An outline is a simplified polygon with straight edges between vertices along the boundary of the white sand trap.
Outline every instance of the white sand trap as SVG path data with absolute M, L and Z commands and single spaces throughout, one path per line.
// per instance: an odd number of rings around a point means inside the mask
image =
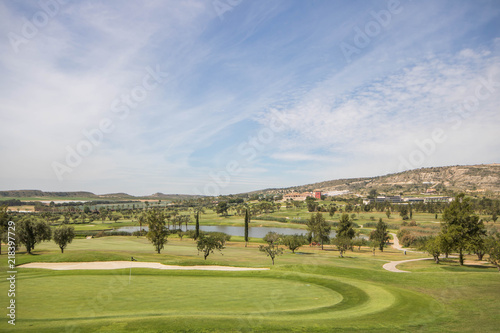
M 168 270 L 198 270 L 221 271 L 250 271 L 269 270 L 269 268 L 253 268 L 243 267 L 221 266 L 188 266 L 166 265 L 160 263 L 129 261 L 106 261 L 104 262 L 72 262 L 50 263 L 38 262 L 30 263 L 18 266 L 24 268 L 36 268 L 58 270 L 108 270 L 128 268 L 148 268 Z

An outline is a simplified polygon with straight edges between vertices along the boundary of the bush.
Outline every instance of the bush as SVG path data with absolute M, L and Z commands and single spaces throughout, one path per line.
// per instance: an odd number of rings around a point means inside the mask
M 148 233 L 144 230 L 137 230 L 139 231 L 135 231 L 131 234 L 134 236 L 144 236 Z

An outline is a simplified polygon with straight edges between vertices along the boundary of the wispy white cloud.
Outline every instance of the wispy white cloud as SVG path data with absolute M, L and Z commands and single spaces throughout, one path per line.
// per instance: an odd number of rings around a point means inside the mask
M 498 159 L 497 108 L 500 94 L 496 90 L 472 112 L 464 115 L 457 131 L 457 117 L 449 112 L 474 93 L 482 78 L 493 77 L 498 81 L 500 43 L 492 28 L 498 26 L 499 7 L 493 4 L 481 6 L 451 2 L 427 2 L 425 7 L 402 1 L 402 13 L 392 16 L 390 23 L 347 63 L 339 47 L 341 42 L 352 43 L 356 27 L 362 27 L 373 18 L 369 12 L 384 10 L 386 4 L 330 2 L 320 3 L 254 1 L 241 3 L 220 19 L 211 2 L 191 0 L 134 2 L 109 1 L 69 2 L 35 35 L 15 53 L 7 39 L 0 43 L 0 154 L 12 161 L 0 165 L 2 189 L 35 187 L 48 190 L 88 190 L 98 192 L 127 192 L 145 194 L 161 191 L 190 193 L 213 181 L 211 174 L 224 171 L 228 161 L 237 160 L 244 167 L 220 192 L 227 193 L 349 176 L 373 175 L 397 170 L 400 156 L 406 157 L 418 147 L 414 141 L 430 138 L 435 128 L 442 128 L 448 136 L 424 162 L 430 165 L 480 162 Z M 73 147 L 84 138 L 83 131 L 96 128 L 104 117 L 112 119 L 115 129 L 60 183 L 51 168 L 51 162 L 64 160 L 68 146 Z M 123 119 L 111 111 L 111 102 L 141 84 L 147 66 L 158 66 L 169 76 Z M 2 3 L 0 7 L 0 35 L 21 31 L 24 20 L 40 9 L 37 3 Z M 255 159 L 250 160 L 237 149 L 269 127 L 271 108 L 289 115 L 286 130 L 274 133 L 270 143 L 260 145 Z

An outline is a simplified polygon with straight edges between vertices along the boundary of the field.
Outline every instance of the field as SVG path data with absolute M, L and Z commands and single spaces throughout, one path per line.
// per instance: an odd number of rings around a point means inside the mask
M 149 332 L 196 332 L 229 331 L 259 332 L 312 331 L 406 331 L 415 332 L 444 331 L 471 332 L 476 331 L 495 332 L 500 322 L 500 275 L 495 267 L 479 264 L 460 267 L 453 259 L 437 266 L 430 260 L 401 264 L 398 268 L 413 272 L 408 274 L 387 272 L 381 266 L 388 261 L 416 258 L 426 256 L 418 253 L 405 255 L 400 251 L 390 249 L 374 254 L 367 248 L 356 249 L 343 258 L 329 245 L 323 251 L 307 245 L 294 254 L 289 251 L 276 259 L 276 265 L 272 267 L 270 259 L 257 250 L 258 243 L 252 243 L 247 247 L 240 241 L 231 241 L 223 252 L 211 254 L 205 262 L 198 254 L 193 240 L 172 238 L 159 256 L 144 237 L 114 237 L 75 239 L 63 255 L 53 242 L 38 244 L 33 255 L 17 253 L 17 263 L 120 260 L 129 261 L 131 256 L 141 261 L 160 262 L 165 264 L 188 265 L 208 264 L 253 267 L 271 267 L 269 271 L 239 272 L 204 271 L 166 271 L 150 269 L 125 269 L 106 271 L 56 271 L 18 267 L 16 290 L 17 319 L 15 328 L 8 324 L 5 318 L 0 324 L 1 331 L 36 332 L 117 332 L 126 331 Z M 0 285 L 2 296 L 7 293 L 8 286 L 6 280 L 1 280 Z M 2 276 L 5 276 L 7 257 L 1 254 Z M 1 309 L 7 308 L 6 298 L 2 297 Z M 470 264 L 476 261 L 469 255 Z

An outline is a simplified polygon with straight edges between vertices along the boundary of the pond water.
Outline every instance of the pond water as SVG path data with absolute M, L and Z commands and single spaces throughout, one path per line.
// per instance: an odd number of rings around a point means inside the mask
M 283 228 L 269 227 L 249 227 L 249 237 L 258 238 L 262 238 L 269 232 L 275 232 L 281 234 L 290 235 L 297 234 L 306 235 L 308 230 L 302 229 Z M 236 226 L 200 226 L 200 231 L 211 232 L 222 232 L 232 236 L 244 236 L 244 227 Z M 140 226 L 129 226 L 116 229 L 114 231 L 122 231 L 131 233 L 139 230 Z M 187 230 L 194 230 L 196 226 L 192 225 L 188 225 Z M 336 235 L 335 231 L 332 231 L 330 235 L 332 238 Z M 147 232 L 149 227 L 145 226 L 141 228 Z M 182 230 L 186 230 L 186 226 L 182 225 Z M 366 238 L 365 234 L 360 236 L 363 238 Z

